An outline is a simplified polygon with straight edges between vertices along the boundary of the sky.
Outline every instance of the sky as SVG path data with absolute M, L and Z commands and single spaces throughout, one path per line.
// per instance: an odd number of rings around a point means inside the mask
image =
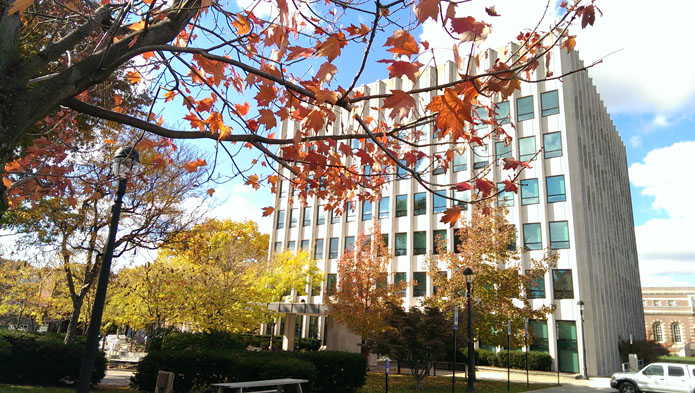
M 695 179 L 689 166 L 691 158 L 695 156 L 695 55 L 686 40 L 695 36 L 695 26 L 689 19 L 695 12 L 695 3 L 691 0 L 672 0 L 666 5 L 640 0 L 625 2 L 598 0 L 596 4 L 602 12 L 593 27 L 571 32 L 578 35 L 576 49 L 586 64 L 602 59 L 602 63 L 590 69 L 589 73 L 624 142 L 627 153 L 634 218 L 642 286 L 695 286 L 695 241 L 691 240 L 695 218 L 695 204 L 691 202 L 695 191 Z M 494 25 L 487 42 L 490 47 L 500 47 L 521 30 L 535 25 L 545 10 L 546 2 L 538 0 L 502 0 L 498 1 L 473 2 L 466 10 L 470 15 L 478 16 Z M 218 206 L 210 215 L 238 220 L 250 219 L 258 222 L 263 231 L 270 232 L 272 225 L 270 218 L 261 218 L 261 207 L 273 205 L 273 199 L 268 190 L 254 191 L 236 182 L 216 193 Z M 451 49 L 451 42 L 432 24 L 426 24 L 419 37 L 446 49 Z M 493 5 L 501 16 L 493 18 L 483 14 L 484 7 Z M 550 8 L 542 25 L 549 26 L 557 9 Z M 373 81 L 384 75 L 374 74 Z

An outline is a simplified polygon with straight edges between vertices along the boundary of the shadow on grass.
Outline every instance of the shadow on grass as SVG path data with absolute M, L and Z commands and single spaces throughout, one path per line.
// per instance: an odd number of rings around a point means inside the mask
M 427 393 L 451 393 L 451 378 L 430 376 L 425 378 L 422 383 L 422 390 L 415 390 L 415 378 L 410 375 L 400 374 L 402 375 L 392 374 L 389 377 L 389 393 L 408 393 L 412 392 Z M 369 373 L 367 377 L 367 382 L 357 393 L 381 393 L 385 392 L 385 377 L 383 373 Z M 475 383 L 476 393 L 502 393 L 507 392 L 507 381 L 498 381 L 480 380 Z M 550 387 L 553 385 L 539 384 L 530 384 L 528 390 L 525 383 L 515 383 L 511 382 L 510 392 L 523 392 L 536 390 Z M 456 378 L 456 391 L 461 392 L 465 391 L 467 384 L 467 380 L 463 378 Z

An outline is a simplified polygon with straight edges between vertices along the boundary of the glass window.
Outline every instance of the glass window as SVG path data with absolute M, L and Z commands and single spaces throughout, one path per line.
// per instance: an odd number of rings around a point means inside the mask
M 463 154 L 456 154 L 454 155 L 453 166 L 453 170 L 454 172 L 458 172 L 467 170 L 467 155 L 465 151 Z
M 302 336 L 303 319 L 304 315 L 296 315 L 295 332 L 295 337 L 297 338 L 301 338 Z
M 477 116 L 474 115 L 474 120 L 476 117 L 479 119 L 479 123 L 474 126 L 475 129 L 482 129 L 487 127 L 487 124 L 485 123 L 489 118 L 488 112 L 487 108 L 483 107 L 479 107 L 474 109 L 475 114 L 477 114 Z
M 329 243 L 329 258 L 332 259 L 338 258 L 339 252 L 339 238 L 335 237 L 334 238 L 330 238 Z
M 326 279 L 326 294 L 330 296 L 334 295 L 336 290 L 337 284 L 337 274 L 333 273 L 328 273 Z
M 573 285 L 572 274 L 571 270 L 567 269 L 552 270 L 553 286 L 553 295 L 555 299 L 573 299 Z
M 515 224 L 508 224 L 511 230 L 512 235 L 510 241 L 507 246 L 507 249 L 511 251 L 516 251 L 517 247 L 516 229 Z
M 398 217 L 407 216 L 408 212 L 407 199 L 407 195 L 400 195 L 396 196 L 396 217 Z
M 438 160 L 434 158 L 432 160 L 432 164 L 434 168 L 433 173 L 434 175 L 438 175 L 443 174 L 446 172 L 441 164 L 441 160 Z
M 448 247 L 447 242 L 447 230 L 433 230 L 433 244 L 432 246 L 433 254 L 439 254 L 442 252 L 446 252 Z
M 426 252 L 426 232 L 423 231 L 413 232 L 413 244 L 414 248 L 413 251 L 413 255 L 424 255 Z
M 372 219 L 372 209 L 373 211 L 372 202 L 370 201 L 366 200 L 362 202 L 362 207 L 361 218 L 363 221 L 367 221 Z
M 338 213 L 334 210 L 332 210 L 331 213 L 331 224 L 341 223 L 341 215 L 337 214 Z
M 460 229 L 454 229 L 454 252 L 456 253 L 460 253 L 462 248 L 464 244 L 464 232 Z
M 468 205 L 468 201 L 470 201 L 470 192 L 469 190 L 463 191 L 456 191 L 456 189 L 453 193 L 453 197 L 457 200 L 452 203 L 456 206 L 460 206 L 462 210 L 467 210 Z
M 296 243 L 295 241 L 288 241 L 288 244 L 287 249 L 291 251 L 295 251 Z
M 406 162 L 403 160 L 401 160 L 399 161 L 401 165 L 397 165 L 397 178 L 399 179 L 403 179 L 407 178 L 409 174 L 408 171 L 402 166 L 406 166 Z
M 675 343 L 682 343 L 682 338 L 680 325 L 678 322 L 674 322 L 671 324 L 672 340 Z
M 510 108 L 509 101 L 504 101 L 496 104 L 497 108 L 496 109 L 496 119 L 499 124 L 506 124 L 510 123 Z
M 405 272 L 398 272 L 394 274 L 394 284 L 398 284 L 402 282 L 407 282 L 407 276 Z M 402 296 L 402 297 L 406 295 L 406 289 L 404 288 L 403 290 L 399 291 L 400 296 Z
M 664 341 L 662 327 L 660 322 L 654 322 L 652 327 L 654 336 L 654 340 L 658 342 L 662 342 Z
M 557 222 L 549 222 L 550 238 L 550 243 L 551 249 L 566 249 L 570 247 L 569 240 L 568 221 L 559 221 Z
M 308 252 L 310 251 L 309 249 L 310 241 L 308 240 L 301 240 L 300 247 L 301 250 L 304 251 Z
M 480 169 L 486 167 L 488 164 L 488 146 L 486 145 L 476 146 L 473 147 L 474 161 L 474 169 Z
M 294 208 L 290 210 L 290 217 L 289 227 L 292 228 L 296 227 L 297 226 L 298 218 L 298 209 Z
M 497 197 L 497 206 L 514 206 L 514 192 L 510 191 L 505 191 L 505 183 L 497 183 L 497 190 L 499 193 Z
M 407 234 L 405 233 L 396 233 L 395 236 L 395 251 L 394 255 L 396 256 L 407 255 Z
M 379 206 L 379 217 L 380 219 L 389 217 L 389 197 L 383 197 L 380 199 Z
M 496 158 L 495 156 L 496 165 L 499 165 L 500 160 L 504 158 L 511 157 L 511 145 L 505 145 L 504 141 L 500 142 L 496 142 L 495 145 L 495 150 Z
M 545 159 L 562 156 L 562 141 L 560 132 L 555 132 L 551 133 L 543 134 L 543 141 L 544 155 Z
M 388 253 L 390 253 L 389 248 L 389 235 L 387 234 L 382 234 L 382 238 L 384 246 L 386 249 Z M 378 257 L 379 256 L 382 256 L 381 249 L 379 248 L 377 252 Z
M 541 320 L 529 320 L 529 332 L 532 336 L 532 340 L 531 344 L 529 348 L 532 351 L 536 351 L 548 353 L 549 352 L 548 337 L 548 326 L 547 321 Z
M 308 332 L 307 337 L 310 338 L 317 339 L 318 337 L 318 327 L 319 317 L 315 315 L 311 315 L 313 316 L 309 316 L 309 321 Z
M 670 366 L 669 364 L 668 369 L 668 375 L 671 377 L 681 377 L 685 376 L 685 372 L 682 366 Z
M 426 280 L 426 272 L 413 272 L 413 297 L 421 297 L 426 295 L 426 287 L 427 289 Z
M 280 229 L 284 228 L 285 214 L 285 210 L 280 210 L 277 212 L 276 221 L 276 229 Z
M 560 175 L 558 176 L 551 176 L 546 178 L 546 184 L 548 204 L 549 203 L 566 201 L 565 190 L 565 186 L 564 175 Z
M 348 201 L 346 204 L 346 209 L 345 207 L 346 215 L 346 221 L 349 222 L 354 222 L 356 218 L 356 208 L 353 203 L 354 202 Z
M 530 161 L 534 157 L 537 152 L 535 142 L 535 136 L 520 138 L 519 141 L 519 159 L 522 161 Z
M 654 306 L 658 307 L 660 304 L 661 303 L 657 300 L 654 300 L 653 302 L 653 306 Z
M 317 259 L 322 259 L 324 255 L 324 239 L 322 238 L 318 238 L 320 239 L 315 239 L 314 248 L 314 258 Z
M 530 119 L 533 119 L 534 115 L 533 100 L 533 96 L 522 97 L 517 99 L 516 103 L 517 107 L 517 121 L 522 121 Z
M 324 225 L 326 221 L 326 210 L 325 210 L 323 205 L 321 205 L 317 210 L 317 215 L 316 224 L 319 225 Z
M 543 117 L 559 113 L 559 109 L 558 90 L 550 91 L 549 92 L 541 93 L 541 103 L 542 115 Z
M 414 215 L 419 215 L 426 214 L 426 193 L 418 193 L 414 194 Z
M 303 210 L 303 219 L 302 226 L 305 227 L 310 226 L 311 224 L 311 207 L 304 207 Z
M 353 150 L 361 148 L 360 147 L 360 143 L 359 139 L 352 139 L 351 142 L 351 147 Z
M 530 280 L 532 281 L 528 289 L 528 295 L 527 293 L 529 299 L 536 299 L 545 298 L 545 285 L 544 274 L 538 278 Z
M 279 192 L 280 198 L 283 198 L 287 196 L 288 182 L 287 180 L 281 180 L 279 184 Z
M 664 371 L 662 366 L 653 365 L 649 365 L 643 372 L 644 375 L 651 376 L 662 376 L 664 375 Z M 659 341 L 661 340 L 656 340 Z
M 541 232 L 541 228 L 539 223 L 532 223 L 528 224 L 523 224 L 523 229 L 524 247 L 529 250 L 540 250 L 542 247 Z
M 434 193 L 433 196 L 433 213 L 435 214 L 444 212 L 447 208 L 447 202 L 446 198 L 441 195 Z M 438 191 L 442 193 L 446 191 Z
M 526 179 L 521 181 L 521 199 L 522 205 L 538 204 L 539 200 L 538 179 Z
M 354 249 L 354 244 L 355 240 L 354 236 L 346 236 L 344 240 L 344 250 L 347 251 L 353 251 Z
M 282 247 L 282 242 L 275 242 L 273 248 L 274 252 L 277 253 L 281 251 Z

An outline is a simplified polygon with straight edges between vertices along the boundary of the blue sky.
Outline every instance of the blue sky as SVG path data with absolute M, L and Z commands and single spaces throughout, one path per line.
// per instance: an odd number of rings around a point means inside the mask
M 571 32 L 577 35 L 577 49 L 586 64 L 602 58 L 604 62 L 592 68 L 589 72 L 626 146 L 631 182 L 631 190 L 642 281 L 642 286 L 674 286 L 695 285 L 695 243 L 690 238 L 693 231 L 690 223 L 695 222 L 695 206 L 690 199 L 695 195 L 695 182 L 690 168 L 695 152 L 695 73 L 692 67 L 695 57 L 685 41 L 695 35 L 695 31 L 689 17 L 695 13 L 695 3 L 691 0 L 672 0 L 668 7 L 641 0 L 626 3 L 609 0 L 596 2 L 603 14 L 588 30 Z M 493 23 L 493 30 L 487 41 L 490 47 L 500 47 L 517 35 L 521 29 L 534 26 L 545 8 L 545 0 L 472 2 L 465 10 L 473 15 Z M 272 225 L 268 218 L 261 218 L 260 208 L 274 204 L 269 190 L 254 191 L 236 181 L 218 189 L 216 196 L 219 205 L 210 215 L 235 219 L 254 219 L 267 232 Z M 433 24 L 426 24 L 419 38 L 437 44 L 444 52 L 451 51 L 451 44 Z M 385 77 L 384 67 L 379 66 L 379 72 L 369 72 L 361 82 L 367 82 Z M 484 15 L 484 8 L 493 4 L 501 17 L 493 18 Z M 339 74 L 349 75 L 353 64 L 339 64 Z M 550 16 L 541 26 L 549 26 L 555 10 L 549 10 Z M 388 57 L 376 53 L 371 61 Z M 247 0 L 236 0 L 245 8 Z

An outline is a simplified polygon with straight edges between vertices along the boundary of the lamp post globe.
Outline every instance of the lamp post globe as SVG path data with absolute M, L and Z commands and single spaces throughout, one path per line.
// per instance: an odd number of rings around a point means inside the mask
M 467 313 L 467 324 L 468 346 L 468 366 L 467 385 L 466 392 L 476 392 L 474 384 L 475 378 L 475 356 L 472 332 L 472 318 L 471 309 L 472 305 L 471 298 L 471 286 L 473 279 L 474 272 L 470 267 L 466 267 L 463 272 L 466 281 Z
M 117 150 L 112 161 L 112 172 L 118 179 L 118 186 L 111 212 L 112 214 L 106 243 L 102 257 L 102 261 L 93 304 L 90 322 L 87 333 L 85 352 L 82 358 L 76 393 L 88 393 L 90 388 L 94 362 L 98 345 L 99 335 L 111 265 L 120 216 L 122 200 L 126 190 L 128 176 L 135 175 L 139 169 L 139 154 L 133 147 L 122 147 Z

